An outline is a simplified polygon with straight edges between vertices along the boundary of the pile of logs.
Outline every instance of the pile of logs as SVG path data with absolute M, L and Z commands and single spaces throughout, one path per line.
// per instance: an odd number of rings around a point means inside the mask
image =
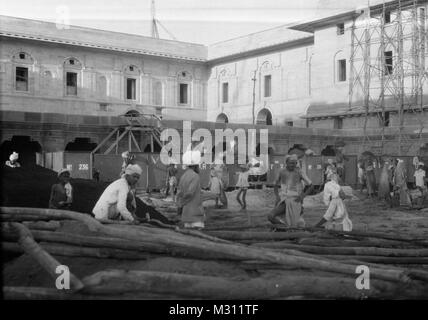
M 428 272 L 414 266 L 428 264 L 428 241 L 386 233 L 367 233 L 354 231 L 349 233 L 329 232 L 318 229 L 285 230 L 276 232 L 247 230 L 207 231 L 184 230 L 169 226 L 164 228 L 143 224 L 136 225 L 109 221 L 98 221 L 85 214 L 70 211 L 47 209 L 1 207 L 0 216 L 2 222 L 3 250 L 20 253 L 24 252 L 31 256 L 55 279 L 59 275 L 54 272 L 60 263 L 56 258 L 63 256 L 94 257 L 102 259 L 143 260 L 161 256 L 171 256 L 205 260 L 222 261 L 236 265 L 246 270 L 257 270 L 256 275 L 242 279 L 220 276 L 208 276 L 139 270 L 104 270 L 81 279 L 72 274 L 70 281 L 72 289 L 69 293 L 54 289 L 37 287 L 3 287 L 4 298 L 76 299 L 99 298 L 127 298 L 128 294 L 135 298 L 144 298 L 186 299 L 190 298 L 215 299 L 276 299 L 293 297 L 314 298 L 428 298 Z M 90 235 L 75 234 L 60 231 L 61 220 L 76 220 L 90 229 Z M 356 289 L 357 276 L 356 267 L 360 265 L 367 265 L 370 271 L 370 289 Z M 260 273 L 276 270 L 268 277 L 261 277 Z

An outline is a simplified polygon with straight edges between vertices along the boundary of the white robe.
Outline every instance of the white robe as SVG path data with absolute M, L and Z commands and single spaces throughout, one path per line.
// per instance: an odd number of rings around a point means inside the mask
M 326 212 L 323 217 L 326 221 L 327 219 L 326 229 L 330 229 L 346 231 L 352 231 L 352 222 L 349 218 L 347 210 L 345 205 L 339 194 L 340 190 L 340 185 L 334 181 L 330 181 L 325 184 L 324 189 L 324 193 L 323 198 L 324 202 L 328 207 Z

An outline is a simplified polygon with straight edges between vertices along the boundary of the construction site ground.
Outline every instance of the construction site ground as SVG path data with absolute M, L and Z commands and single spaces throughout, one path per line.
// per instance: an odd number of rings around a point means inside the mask
M 82 278 L 101 270 L 114 269 L 157 271 L 206 276 L 218 276 L 236 279 L 248 279 L 255 276 L 268 279 L 277 277 L 285 274 L 290 275 L 295 274 L 300 276 L 313 275 L 312 270 L 284 267 L 266 267 L 260 270 L 246 266 L 237 262 L 230 261 L 197 259 L 153 254 L 148 254 L 146 259 L 139 260 L 106 259 L 83 257 L 57 257 L 60 262 L 68 266 L 77 277 Z M 386 204 L 374 199 L 368 199 L 366 195 L 346 187 L 347 194 L 353 197 L 347 201 L 348 210 L 355 230 L 387 232 L 428 239 L 428 214 L 427 210 L 392 209 Z M 235 198 L 238 191 L 227 192 L 229 203 L 228 209 L 214 209 L 215 202 L 211 200 L 204 202 L 206 213 L 206 230 L 241 230 L 270 231 L 271 225 L 266 218 L 269 212 L 273 207 L 274 201 L 273 188 L 264 189 L 249 189 L 247 195 L 247 211 L 242 211 Z M 55 288 L 55 282 L 43 268 L 27 254 L 12 256 L 7 256 L 3 268 L 3 286 L 15 286 Z M 326 208 L 322 202 L 322 194 L 305 197 L 304 206 L 304 216 L 307 226 L 314 226 L 324 214 Z M 164 200 L 160 194 L 151 194 L 150 199 L 147 194 L 142 194 L 141 199 L 147 203 L 152 205 L 169 218 L 176 219 L 176 208 L 174 202 Z M 84 235 L 90 231 L 83 225 L 73 221 L 63 221 L 60 231 Z M 154 296 L 123 295 L 124 298 L 150 298 Z M 420 264 L 413 266 L 422 269 L 427 266 Z M 327 272 L 317 271 L 317 275 L 329 274 Z

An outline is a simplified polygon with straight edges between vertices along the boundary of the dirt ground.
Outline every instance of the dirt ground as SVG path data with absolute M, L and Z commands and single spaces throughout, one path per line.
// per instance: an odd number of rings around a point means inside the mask
M 55 257 L 63 264 L 68 265 L 71 271 L 81 278 L 102 270 L 109 269 L 146 270 L 185 273 L 199 275 L 220 275 L 227 277 L 242 279 L 254 276 L 264 276 L 256 271 L 231 262 L 190 259 L 157 255 L 145 260 L 124 260 L 66 257 L 61 256 Z M 346 191 L 353 198 L 347 201 L 348 210 L 355 230 L 391 232 L 418 237 L 428 237 L 428 212 L 423 210 L 390 209 L 387 205 L 379 201 L 369 199 L 362 193 L 348 189 Z M 274 200 L 273 189 L 250 189 L 247 193 L 247 211 L 242 211 L 236 200 L 237 191 L 227 192 L 229 204 L 228 209 L 214 209 L 214 200 L 204 201 L 207 216 L 206 229 L 222 229 L 247 227 L 258 229 L 269 230 L 270 224 L 267 220 L 268 213 L 273 208 Z M 54 287 L 54 282 L 44 270 L 30 257 L 24 254 L 3 264 L 3 280 L 5 286 L 35 286 Z M 306 197 L 304 203 L 304 216 L 307 226 L 313 226 L 319 221 L 326 209 L 322 201 L 322 194 Z M 154 205 L 160 212 L 170 218 L 176 217 L 176 209 L 174 203 L 162 200 L 160 194 L 152 194 L 150 200 L 147 195 L 140 196 L 144 201 Z M 86 234 L 89 230 L 77 230 L 71 222 L 61 227 L 63 232 Z M 289 270 L 274 271 L 275 272 L 294 272 Z M 298 273 L 302 275 L 302 269 Z
M 384 202 L 374 199 L 368 199 L 366 194 L 345 186 L 344 192 L 353 198 L 345 201 L 355 230 L 387 232 L 397 232 L 409 235 L 410 234 L 420 237 L 426 236 L 428 240 L 428 210 L 411 210 L 403 208 L 391 208 Z M 204 202 L 206 217 L 206 228 L 238 228 L 246 226 L 258 229 L 265 229 L 270 227 L 267 216 L 274 206 L 275 199 L 272 187 L 264 189 L 248 189 L 247 194 L 247 211 L 241 211 L 240 206 L 236 200 L 237 191 L 227 192 L 228 204 L 228 209 L 214 209 L 215 201 L 209 200 Z M 308 227 L 314 226 L 319 221 L 326 211 L 326 207 L 322 201 L 322 192 L 318 194 L 306 197 L 304 201 L 304 218 Z M 176 208 L 173 203 L 152 197 L 150 200 L 160 212 L 169 217 L 175 217 Z M 143 200 L 147 201 L 147 197 L 142 196 Z

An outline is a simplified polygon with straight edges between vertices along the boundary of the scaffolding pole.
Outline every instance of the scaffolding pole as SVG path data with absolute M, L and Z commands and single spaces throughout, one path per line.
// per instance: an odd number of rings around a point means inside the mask
M 426 43 L 427 39 L 425 23 L 426 19 L 426 0 L 398 0 L 393 2 L 383 3 L 381 7 L 367 8 L 365 15 L 353 20 L 351 30 L 349 102 L 348 109 L 354 111 L 363 106 L 362 116 L 364 116 L 363 135 L 363 149 L 370 140 L 367 131 L 370 117 L 378 115 L 381 132 L 381 153 L 384 154 L 387 142 L 386 135 L 386 127 L 390 125 L 388 118 L 390 113 L 396 113 L 398 118 L 395 125 L 398 130 L 398 151 L 399 155 L 408 154 L 412 146 L 410 138 L 404 131 L 406 120 L 413 113 L 419 126 L 419 143 L 422 143 L 422 134 L 424 130 L 424 116 L 423 89 L 426 76 L 425 67 Z M 356 94 L 361 94 L 359 99 L 354 98 Z M 390 135 L 393 130 L 388 130 Z

